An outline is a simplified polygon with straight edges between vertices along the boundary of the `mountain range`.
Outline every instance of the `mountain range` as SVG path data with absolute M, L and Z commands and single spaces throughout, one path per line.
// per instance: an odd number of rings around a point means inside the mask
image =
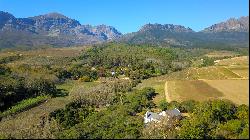
M 164 43 L 177 46 L 193 46 L 197 45 L 214 43 L 229 44 L 238 44 L 247 46 L 249 41 L 249 16 L 245 17 L 242 17 L 238 19 L 232 18 L 224 22 L 219 23 L 211 26 L 201 31 L 197 32 L 194 31 L 190 28 L 179 25 L 167 24 L 163 25 L 155 23 L 156 24 L 147 24 L 142 27 L 139 31 L 127 34 L 118 40 L 123 42 L 139 44 L 143 43 L 160 44 Z
M 0 42 L 1 46 L 5 46 L 26 45 L 30 46 L 43 45 L 65 46 L 78 45 L 82 45 L 98 43 L 102 42 L 109 41 L 119 38 L 122 34 L 113 27 L 104 25 L 93 26 L 89 25 L 81 25 L 77 20 L 71 19 L 61 14 L 57 13 L 51 13 L 43 15 L 33 17 L 25 18 L 16 18 L 9 13 L 0 11 Z
M 20 46 L 38 46 L 42 45 L 63 46 L 85 45 L 113 41 L 140 44 L 144 43 L 159 44 L 167 44 L 177 46 L 193 46 L 203 44 L 216 43 L 242 45 L 249 46 L 249 17 L 231 18 L 224 22 L 218 23 L 206 28 L 202 31 L 196 32 L 190 28 L 179 25 L 167 24 L 147 24 L 141 27 L 139 31 L 122 35 L 118 30 L 111 26 L 103 25 L 94 26 L 88 25 L 82 25 L 76 20 L 67 17 L 58 13 L 50 13 L 48 14 L 25 18 L 16 18 L 11 14 L 6 12 L 0 11 L 0 48 L 6 48 Z

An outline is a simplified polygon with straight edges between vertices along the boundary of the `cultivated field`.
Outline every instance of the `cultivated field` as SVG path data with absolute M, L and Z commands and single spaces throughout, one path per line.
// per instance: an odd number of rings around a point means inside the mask
M 218 98 L 223 96 L 223 93 L 209 85 L 205 82 L 201 80 L 180 80 L 176 81 L 168 81 L 167 83 L 169 98 L 172 100 L 181 101 L 194 99 L 193 100 L 201 101 Z
M 227 68 L 226 68 L 223 66 L 208 66 L 210 67 L 194 68 L 192 67 L 183 71 L 178 72 L 174 73 L 171 73 L 167 78 L 167 80 L 191 80 L 206 79 L 215 80 L 220 79 L 237 78 L 241 78 L 241 77 L 233 72 Z
M 212 66 L 200 68 L 190 68 L 186 70 L 170 74 L 170 75 L 166 77 L 165 92 L 168 101 L 176 100 L 179 101 L 187 100 L 191 99 L 195 100 L 200 101 L 217 98 L 222 99 L 228 99 L 232 101 L 237 104 L 249 104 L 249 67 L 248 56 L 241 56 L 243 57 L 238 57 L 220 60 L 215 66 Z
M 230 67 L 229 69 L 236 74 L 242 77 L 242 78 L 249 79 L 249 67 Z
M 232 101 L 237 104 L 245 104 L 249 105 L 249 80 L 204 80 L 204 82 L 205 82 L 212 87 L 223 93 L 223 97 L 222 98 L 228 99 Z
M 249 56 L 242 56 L 240 57 L 236 57 L 227 59 L 219 60 L 219 62 L 215 65 L 222 66 L 229 66 L 227 67 L 236 66 L 248 66 L 249 64 Z

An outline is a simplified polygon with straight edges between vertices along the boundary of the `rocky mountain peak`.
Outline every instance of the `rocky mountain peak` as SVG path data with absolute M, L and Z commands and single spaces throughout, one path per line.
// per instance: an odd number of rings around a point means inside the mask
M 55 45 L 80 45 L 97 43 L 112 40 L 119 38 L 122 34 L 113 27 L 105 25 L 92 26 L 87 24 L 88 25 L 82 25 L 76 20 L 55 12 L 37 16 L 26 18 L 16 18 L 12 15 L 6 12 L 0 12 L 0 34 L 4 37 L 6 33 L 17 36 L 25 36 L 23 41 L 18 41 L 23 43 L 29 42 L 38 44 L 49 44 L 51 42 Z M 36 39 L 28 39 L 34 37 L 32 36 L 36 36 Z M 11 42 L 16 42 L 16 40 L 12 40 Z M 48 41 L 49 39 L 54 41 Z
M 53 13 L 43 14 L 45 15 L 40 15 L 32 17 L 28 17 L 31 19 L 37 20 L 38 19 L 42 19 L 46 20 L 51 19 L 58 20 L 62 19 L 69 20 L 73 20 L 71 19 L 66 16 L 56 12 L 51 12 Z
M 187 29 L 186 27 L 179 25 L 167 24 L 161 25 L 163 24 L 154 23 L 156 24 L 149 24 L 151 23 L 147 24 L 143 26 L 141 26 L 143 27 L 139 30 L 143 32 L 144 31 L 160 30 L 172 32 L 195 32 L 190 28 L 188 27 Z
M 242 16 L 244 17 L 237 18 L 239 19 L 231 18 L 224 22 L 221 22 L 217 24 L 215 24 L 209 27 L 204 29 L 202 32 L 230 32 L 234 31 L 241 32 L 249 32 L 249 16 L 244 16 L 246 17 Z
M 15 17 L 11 14 L 7 12 L 0 11 L 0 28 L 1 28 L 6 24 L 9 22 L 13 22 L 15 19 Z

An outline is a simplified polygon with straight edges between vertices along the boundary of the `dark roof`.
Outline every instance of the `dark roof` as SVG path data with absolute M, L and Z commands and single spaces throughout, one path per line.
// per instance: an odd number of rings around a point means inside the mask
M 166 113 L 167 114 L 171 117 L 182 115 L 181 114 L 179 110 L 175 108 L 176 109 L 171 110 L 167 110 Z

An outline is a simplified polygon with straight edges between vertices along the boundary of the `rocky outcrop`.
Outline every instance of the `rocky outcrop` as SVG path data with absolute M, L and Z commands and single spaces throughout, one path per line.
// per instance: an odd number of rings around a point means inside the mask
M 239 19 L 231 18 L 228 20 L 227 21 L 216 24 L 213 25 L 209 27 L 204 29 L 202 32 L 249 32 L 249 17 L 247 16 L 243 17 L 237 18 Z

